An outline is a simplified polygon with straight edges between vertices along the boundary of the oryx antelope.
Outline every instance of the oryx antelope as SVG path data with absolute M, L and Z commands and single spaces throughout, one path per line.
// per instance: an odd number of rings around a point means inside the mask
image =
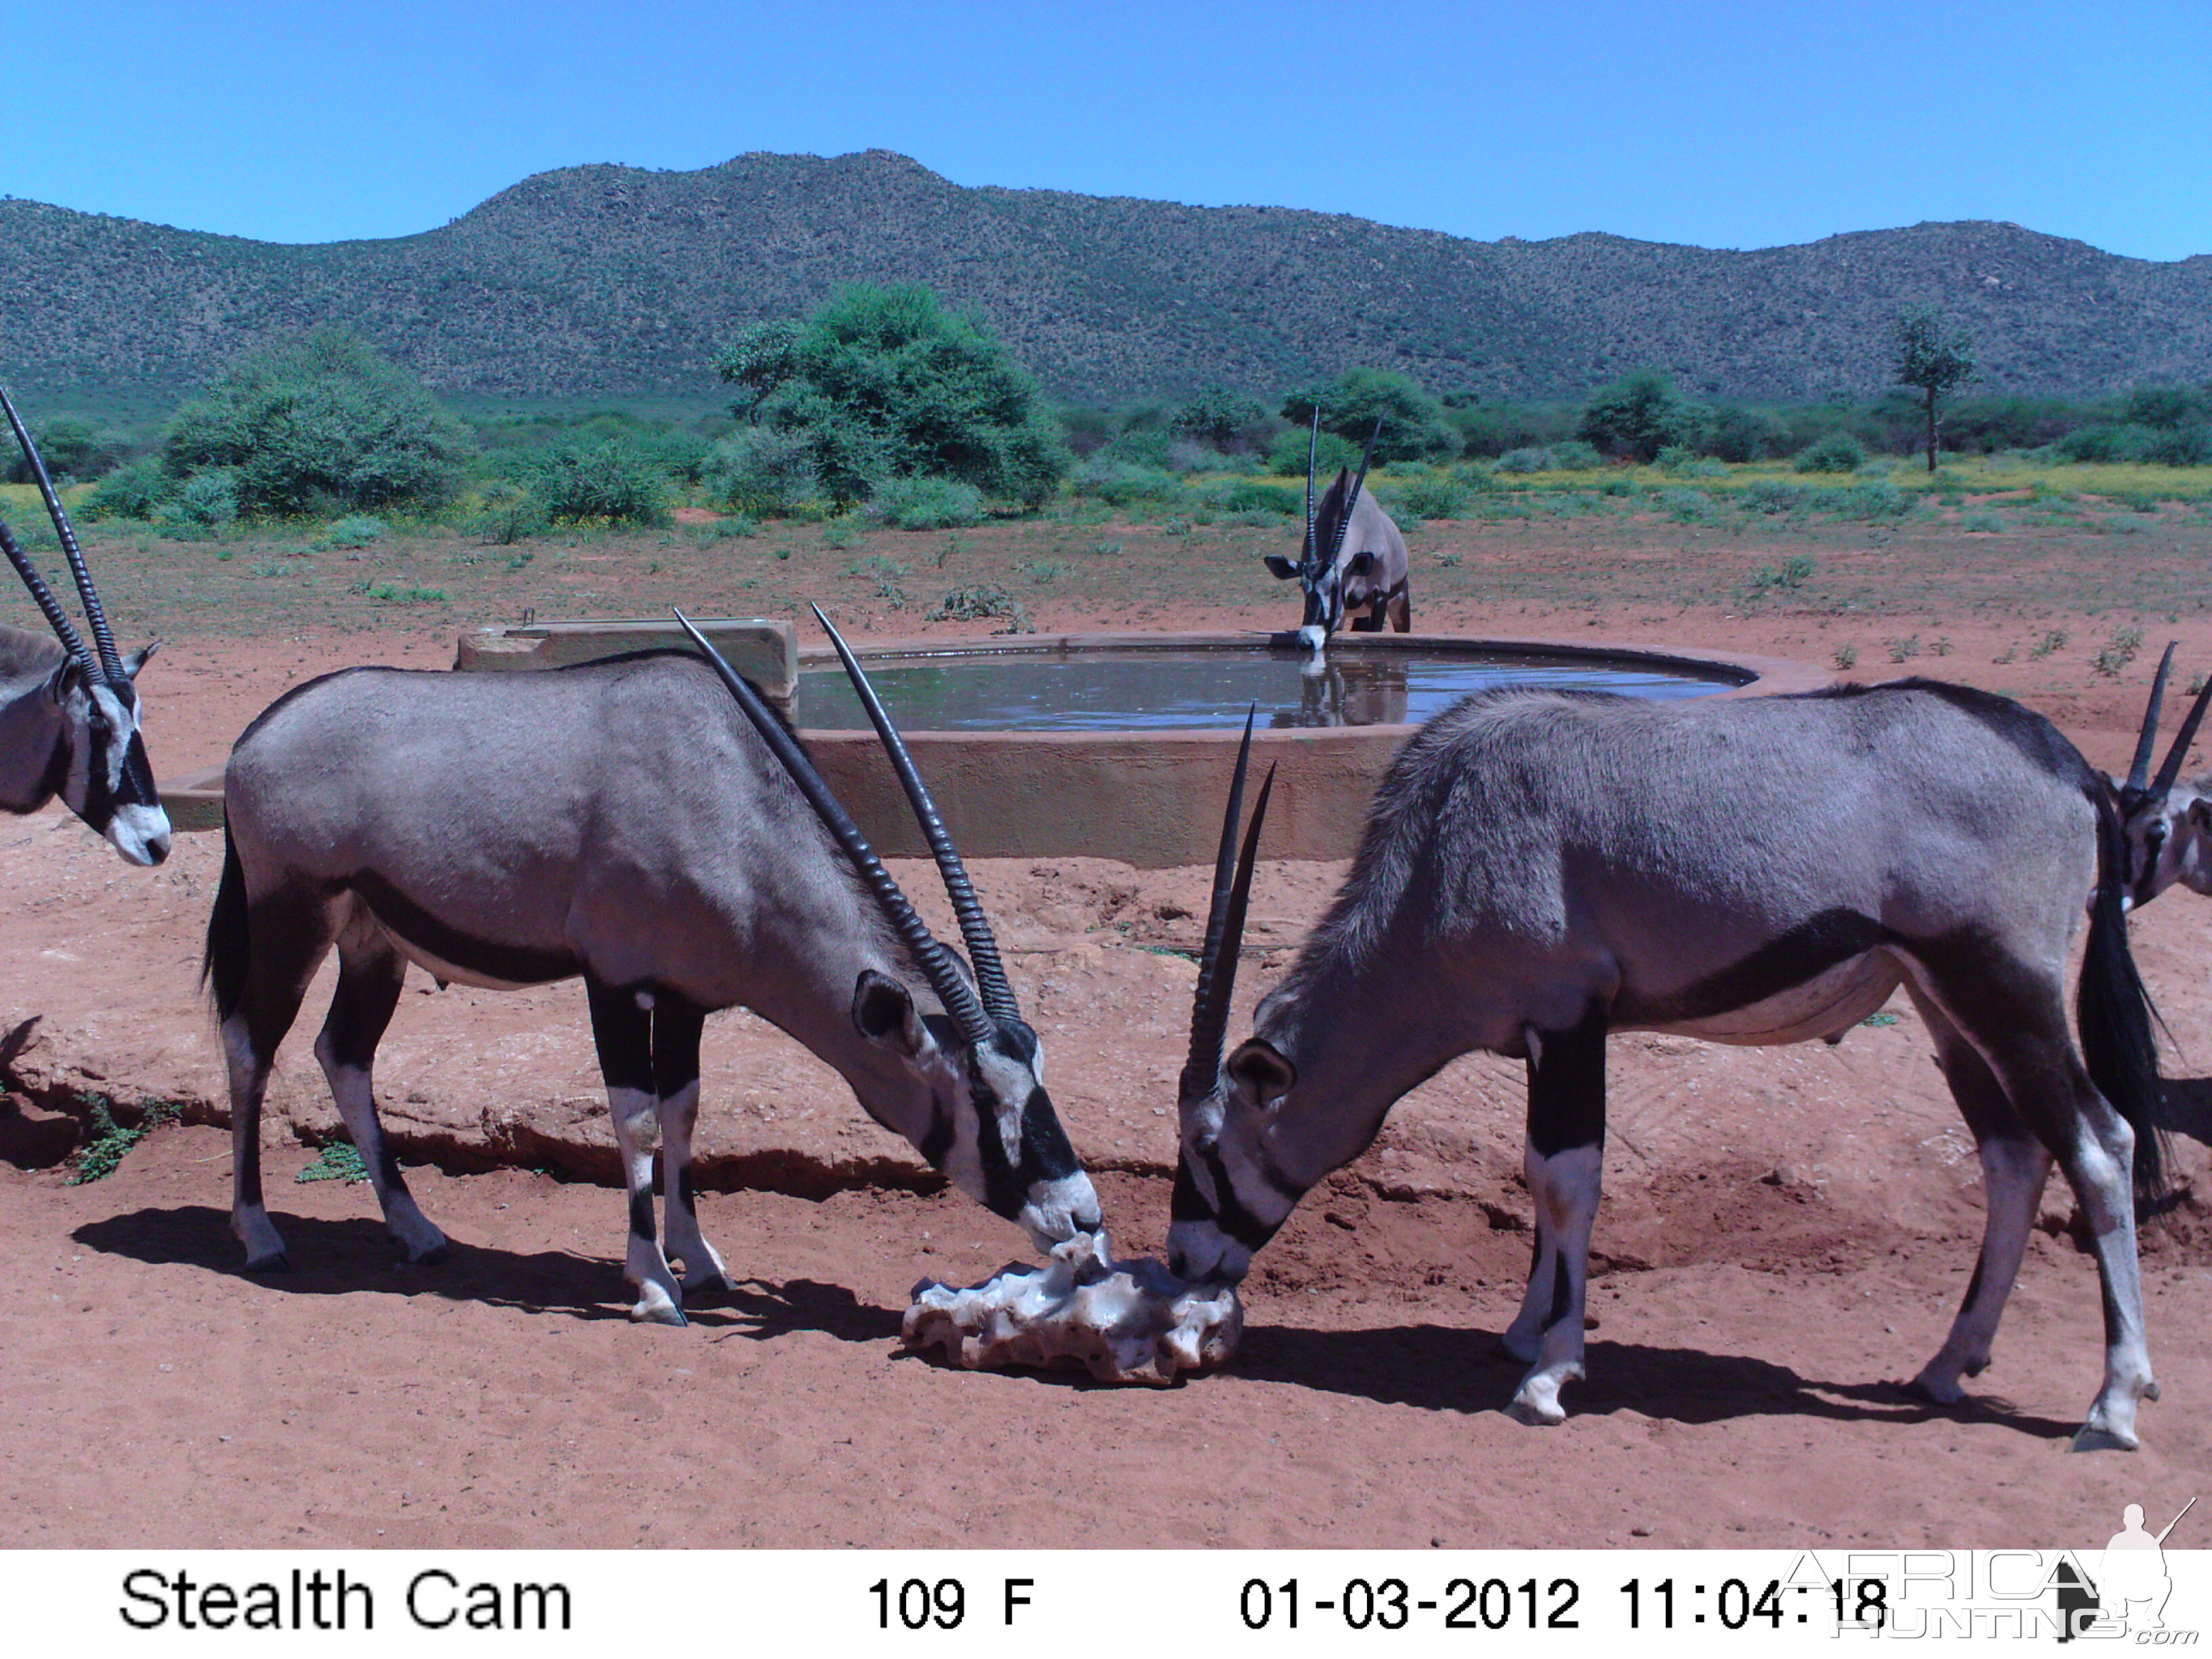
M 1279 580 L 1298 579 L 1304 595 L 1304 615 L 1297 636 L 1302 648 L 1321 657 L 1330 635 L 1348 620 L 1352 631 L 1382 631 L 1386 616 L 1395 632 L 1410 630 L 1409 562 L 1406 545 L 1397 526 L 1364 487 L 1382 422 L 1378 419 L 1368 441 L 1356 480 L 1343 468 L 1316 508 L 1315 474 L 1319 412 L 1316 407 L 1310 435 L 1305 538 L 1297 563 L 1273 554 L 1265 559 L 1267 568 Z
M 933 937 L 780 720 L 694 629 L 704 653 L 653 651 L 542 673 L 504 675 L 354 668 L 308 683 L 264 710 L 237 743 L 225 772 L 227 854 L 204 957 L 229 1062 L 235 1188 L 232 1224 L 254 1270 L 289 1265 L 259 1189 L 259 1113 L 271 1061 L 317 966 L 334 943 L 341 962 L 337 992 L 314 1049 L 393 1231 L 414 1261 L 441 1258 L 447 1243 L 410 1197 L 374 1106 L 371 1066 L 410 959 L 443 980 L 501 988 L 582 976 L 629 1197 L 626 1275 L 639 1291 L 632 1317 L 681 1324 L 683 1292 L 729 1281 L 696 1221 L 689 1171 L 704 1016 L 741 1004 L 790 1034 L 844 1077 L 871 1117 L 908 1139 L 963 1190 L 1048 1246 L 1100 1225 L 1097 1199 L 1044 1092 L 1038 1039 L 1022 1019 L 978 899 L 910 763 L 842 639 L 836 643 L 908 789 L 953 899 L 975 973 Z M 666 1251 L 655 1238 L 648 1132 L 657 1117 L 663 1146 Z
M 1170 1261 L 1184 1278 L 1237 1280 L 1308 1188 L 1369 1146 L 1393 1103 L 1457 1054 L 1479 1048 L 1525 1060 L 1529 1080 L 1525 1161 L 1537 1242 L 1525 1298 L 1503 1342 L 1528 1369 L 1510 1407 L 1526 1422 L 1561 1421 L 1560 1385 L 1583 1374 L 1586 1260 L 1600 1194 L 1607 1033 L 1640 1029 L 1754 1045 L 1840 1036 L 1904 985 L 1936 1039 L 1938 1060 L 1978 1144 L 1988 1208 L 1979 1261 L 1949 1336 L 1915 1380 L 1919 1393 L 1947 1403 L 1984 1367 L 2055 1156 L 2087 1216 L 2104 1292 L 2106 1374 L 2075 1446 L 2135 1446 L 2137 1400 L 2157 1397 L 2142 1322 L 2130 1169 L 2148 1197 L 2161 1180 L 2152 1115 L 2158 1086 L 2148 1006 L 2126 945 L 2121 827 L 2106 783 L 2045 720 L 2006 700 L 1966 688 L 1912 680 L 1791 696 L 1661 703 L 1592 693 L 1513 690 L 1474 696 L 1431 721 L 1407 744 L 1378 789 L 1348 881 L 1282 981 L 1258 1006 L 1254 1036 L 1220 1062 L 1240 892 L 1217 898 L 1180 1100 L 1182 1146 L 1174 1193 Z M 2063 981 L 2069 940 L 2087 904 L 2090 924 L 2072 1038 Z
M 133 681 L 155 647 L 119 656 L 72 527 L 36 447 L 4 391 L 0 404 L 33 471 L 75 581 L 96 647 L 88 647 L 32 561 L 1 521 L 0 548 L 43 614 L 56 639 L 0 624 L 0 809 L 16 815 L 37 811 L 56 795 L 131 864 L 157 866 L 169 854 L 172 836 L 140 733 L 141 711 Z
M 2168 645 L 2157 671 L 2130 774 L 2117 788 L 2130 855 L 2131 901 L 2136 906 L 2146 903 L 2178 881 L 2200 894 L 2212 895 L 2212 772 L 2182 781 L 2179 775 L 2212 697 L 2212 680 L 2198 693 L 2154 781 L 2148 775 L 2149 761 L 2155 744 L 2162 703 L 2176 645 Z

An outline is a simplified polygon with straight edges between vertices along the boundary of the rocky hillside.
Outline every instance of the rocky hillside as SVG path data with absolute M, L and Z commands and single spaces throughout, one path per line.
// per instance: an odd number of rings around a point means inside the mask
M 531 177 L 444 228 L 404 239 L 294 246 L 206 234 L 15 199 L 0 202 L 0 372 L 26 394 L 105 400 L 170 394 L 201 382 L 239 349 L 329 318 L 346 322 L 448 392 L 546 401 L 714 398 L 711 349 L 745 322 L 805 312 L 844 281 L 918 279 L 983 311 L 1056 393 L 1096 400 L 1221 380 L 1263 394 L 1355 364 L 1402 368 L 1433 387 L 1504 397 L 1571 396 L 1629 368 L 1656 362 L 1705 396 L 1800 401 L 1881 387 L 1894 313 L 1905 301 L 1938 302 L 1974 333 L 1992 386 L 2081 395 L 2138 383 L 2212 379 L 2212 255 L 2163 264 L 2127 258 L 2008 224 L 1966 222 L 1839 235 L 1811 244 L 1738 253 L 1585 234 L 1543 242 L 1483 242 L 1282 208 L 1221 208 L 952 185 L 904 156 L 878 151 L 830 159 L 754 154 L 693 173 L 586 166 Z

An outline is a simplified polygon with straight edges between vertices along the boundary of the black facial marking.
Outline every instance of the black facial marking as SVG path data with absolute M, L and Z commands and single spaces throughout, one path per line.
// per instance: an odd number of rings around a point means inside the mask
M 1540 1059 L 1528 1061 L 1528 1136 L 1539 1155 L 1549 1158 L 1576 1146 L 1602 1146 L 1605 1131 L 1605 1068 L 1606 1015 L 1594 1006 L 1576 1026 L 1566 1031 L 1540 1034 Z
M 930 1122 L 916 1147 L 933 1169 L 943 1168 L 955 1142 L 956 1132 L 951 1115 L 940 1104 L 933 1106 Z
M 1187 1154 L 1178 1162 L 1171 1193 L 1170 1218 L 1173 1222 L 1194 1222 L 1211 1219 L 1213 1212 L 1198 1188 Z
M 542 984 L 572 977 L 582 970 L 582 963 L 568 950 L 509 945 L 473 938 L 444 921 L 401 892 L 379 872 L 363 870 L 346 884 L 367 902 L 378 921 L 397 935 L 437 959 L 483 977 L 512 984 Z
M 1032 1091 L 1024 1109 L 1022 1154 L 1024 1168 L 1031 1181 L 1060 1179 L 1073 1174 L 1081 1167 L 1045 1090 L 1040 1086 Z
M 1217 1150 L 1206 1156 L 1206 1164 L 1218 1196 L 1219 1206 L 1214 1218 L 1220 1229 L 1236 1242 L 1255 1254 L 1270 1240 L 1280 1224 L 1264 1222 L 1245 1207 L 1237 1195 L 1224 1164 Z

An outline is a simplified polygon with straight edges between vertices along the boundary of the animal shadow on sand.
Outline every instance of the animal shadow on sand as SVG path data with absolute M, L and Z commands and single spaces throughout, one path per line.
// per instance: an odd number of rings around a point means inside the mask
M 285 1296 L 317 1297 L 368 1291 L 404 1297 L 430 1297 L 586 1321 L 626 1321 L 633 1295 L 617 1262 L 563 1250 L 522 1252 L 456 1242 L 451 1259 L 435 1267 L 410 1266 L 401 1258 L 380 1218 L 326 1219 L 287 1215 L 282 1223 L 297 1267 L 289 1272 L 244 1275 L 226 1212 L 203 1205 L 172 1208 L 142 1208 L 82 1224 L 70 1237 L 82 1246 L 153 1266 L 189 1266 Z M 847 1288 L 803 1279 L 776 1283 L 746 1279 L 728 1293 L 711 1293 L 686 1304 L 692 1324 L 764 1340 L 798 1331 L 816 1331 L 848 1342 L 876 1342 L 898 1335 L 901 1313 L 862 1303 Z
M 1972 1395 L 1958 1407 L 1936 1407 L 1896 1382 L 1808 1378 L 1786 1366 L 1748 1356 L 1594 1340 L 1588 1346 L 1589 1381 L 1571 1384 L 1566 1401 L 1571 1417 L 1628 1413 L 1694 1425 L 1759 1417 L 1800 1417 L 1843 1422 L 1920 1423 L 1939 1419 L 1997 1423 L 2047 1440 L 2069 1438 L 2076 1425 L 2029 1414 L 1997 1396 Z M 1528 1365 L 1503 1354 L 1496 1332 L 1424 1324 L 1354 1330 L 1327 1330 L 1263 1325 L 1249 1328 L 1232 1368 L 1245 1377 L 1360 1396 L 1382 1403 L 1468 1414 L 1504 1409 Z

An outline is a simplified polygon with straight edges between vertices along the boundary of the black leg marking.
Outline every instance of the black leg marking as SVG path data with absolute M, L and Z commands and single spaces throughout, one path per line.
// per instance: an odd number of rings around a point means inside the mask
M 630 1232 L 636 1237 L 648 1243 L 657 1243 L 656 1226 L 650 1191 L 632 1192 L 629 1201 Z
M 1562 1249 L 1555 1258 L 1552 1304 L 1545 1322 L 1547 1328 L 1558 1325 L 1569 1316 L 1572 1304 L 1571 1283 L 1565 1252 Z
M 651 1015 L 637 1006 L 634 990 L 611 988 L 593 975 L 586 975 L 586 986 L 596 1047 L 605 1084 L 611 1090 L 620 1088 L 647 1094 L 655 1093 Z
M 1547 1158 L 1576 1146 L 1594 1146 L 1602 1149 L 1605 1135 L 1605 1048 L 1607 1018 L 1603 1010 L 1593 1006 L 1576 1026 L 1565 1031 L 1538 1034 L 1536 1050 L 1528 1061 L 1528 1136 L 1538 1153 Z

